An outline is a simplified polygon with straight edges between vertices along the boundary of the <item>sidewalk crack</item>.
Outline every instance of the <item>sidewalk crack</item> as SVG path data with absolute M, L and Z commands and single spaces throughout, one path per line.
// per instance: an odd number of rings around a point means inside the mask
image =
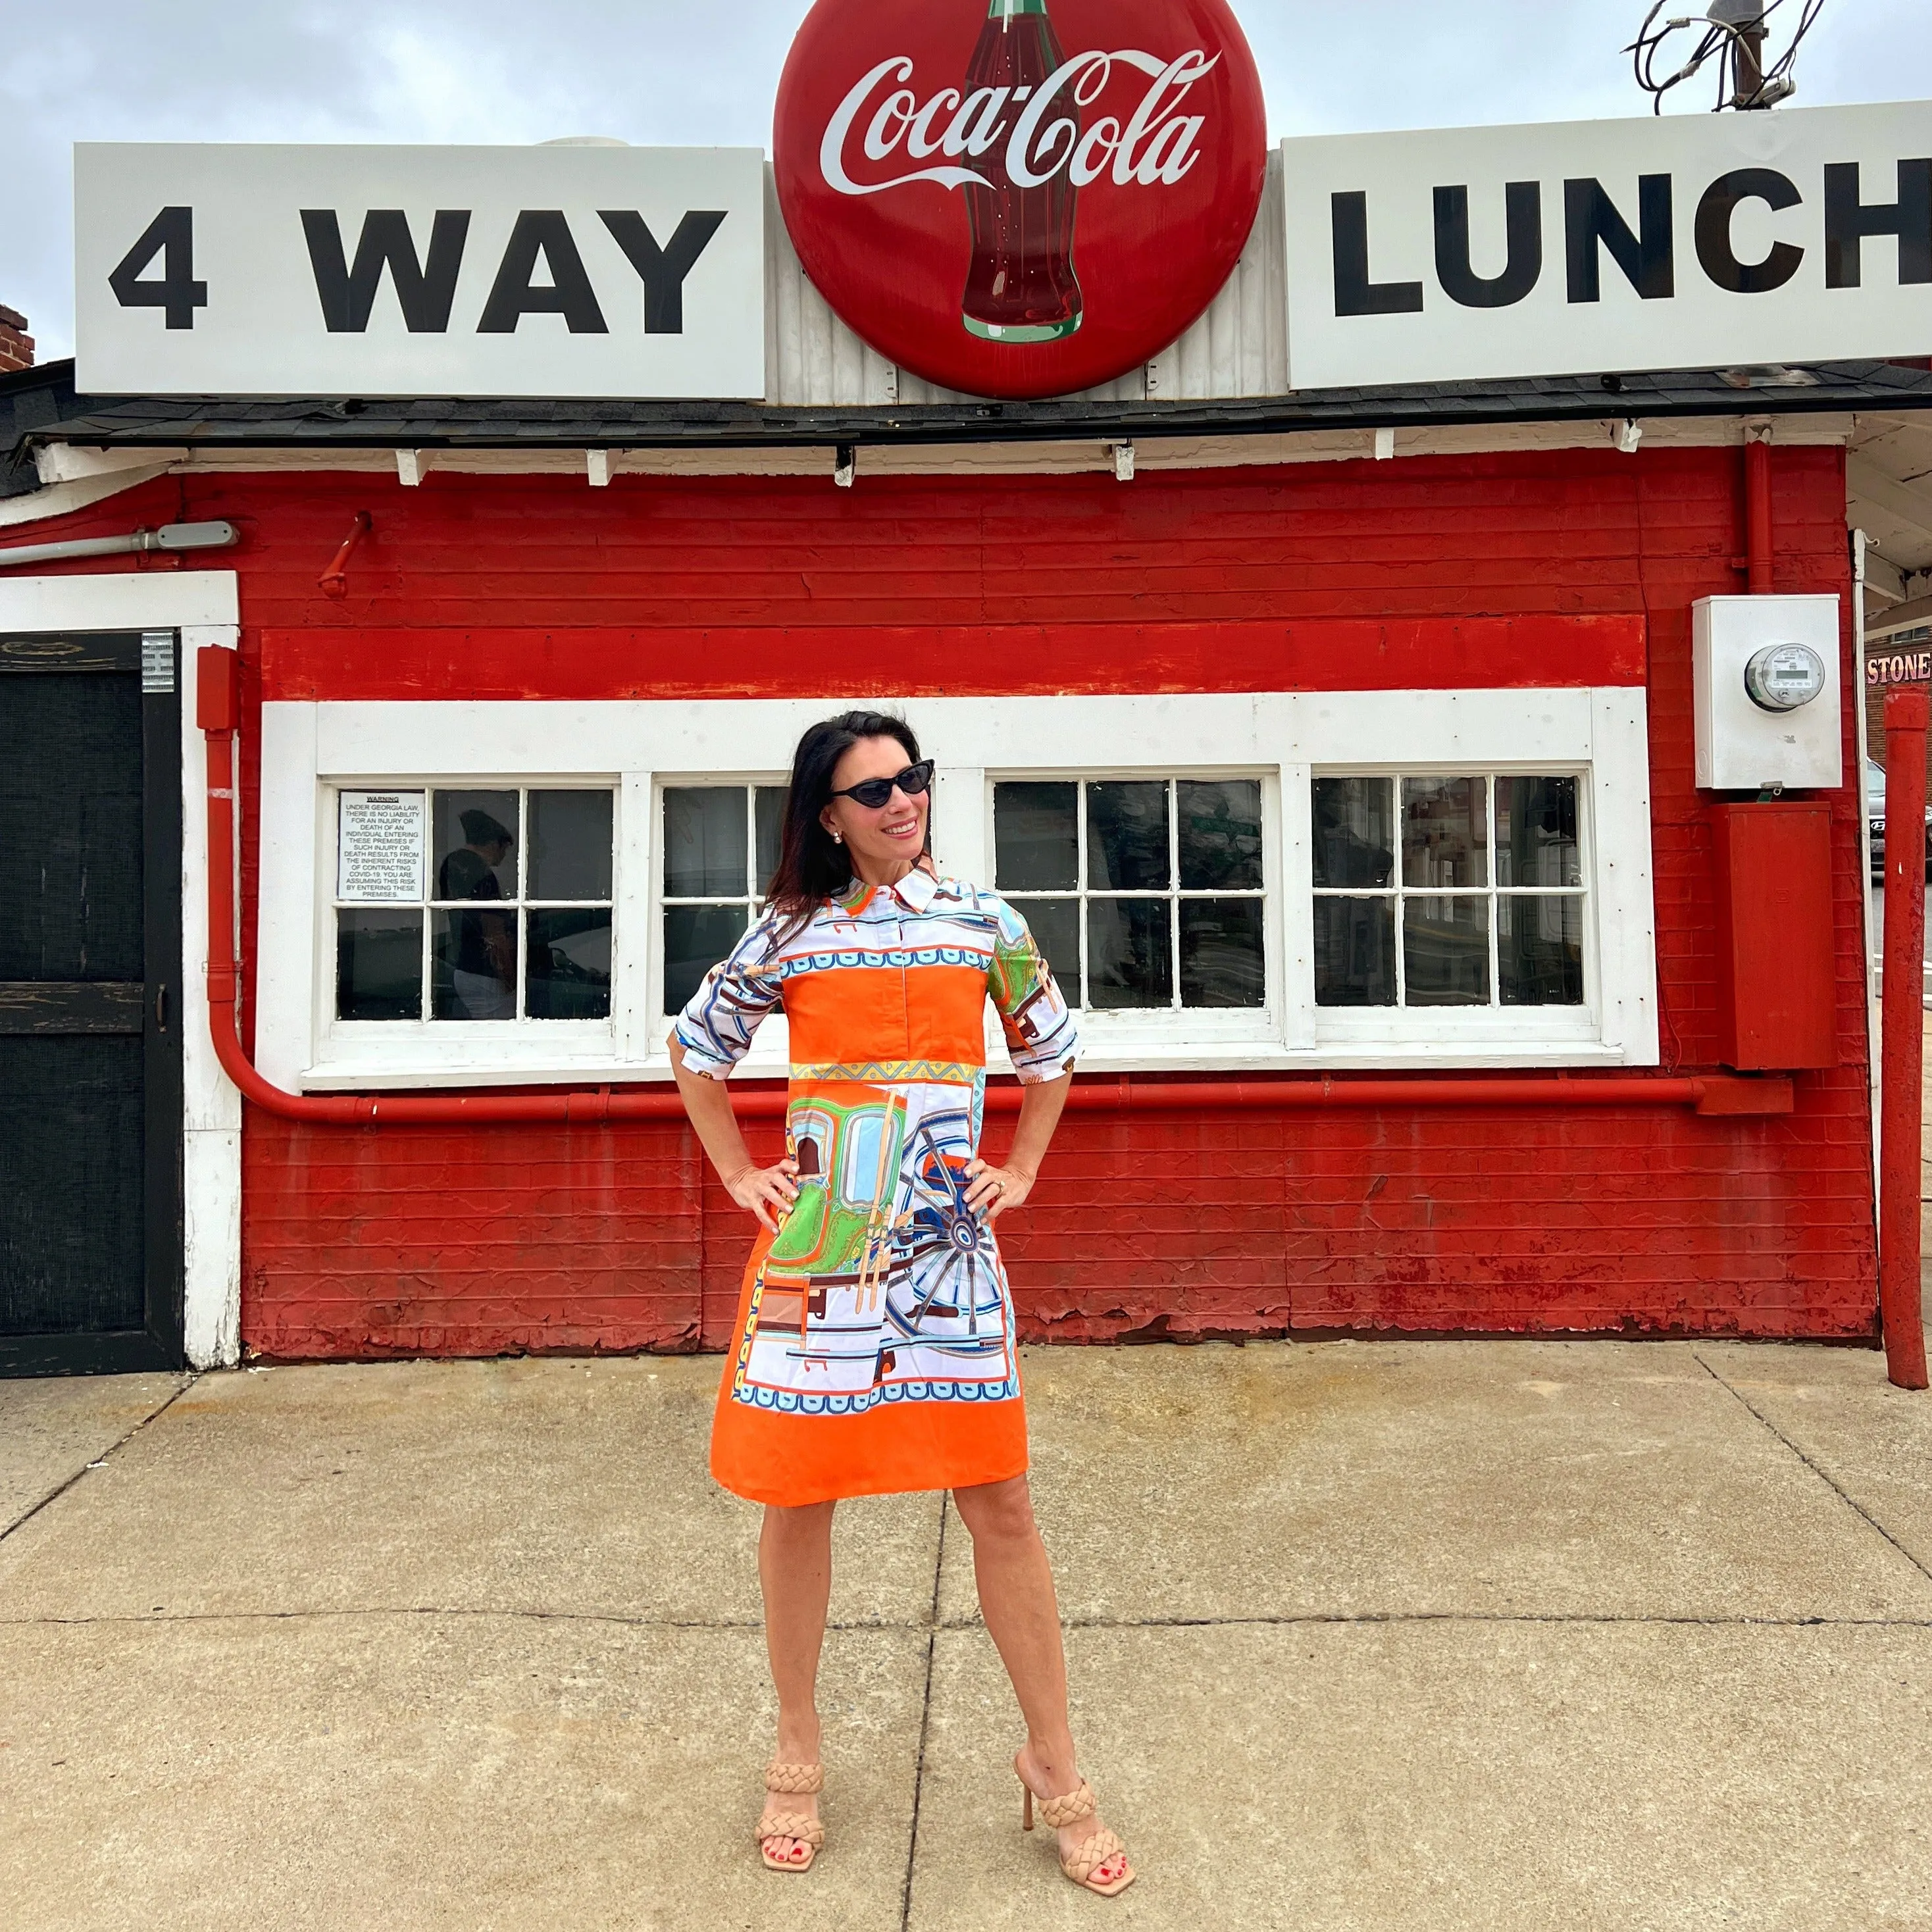
M 1690 1352 L 1694 1360 L 1750 1414 L 1761 1425 L 1832 1490 L 1834 1493 L 1904 1557 L 1927 1580 L 1932 1582 L 1932 1569 L 1817 1462 L 1694 1349 Z
M 907 1858 L 902 1892 L 901 1932 L 908 1932 L 915 1872 L 923 1779 L 929 1736 L 936 1640 L 940 1625 L 940 1609 L 945 1534 L 950 1505 L 950 1492 L 941 1490 L 939 1497 L 940 1513 L 932 1596 L 926 1622 L 925 1673 L 921 1720 L 913 1793 Z
M 1853 1616 L 1826 1614 L 1672 1613 L 1452 1610 L 1413 1610 L 1150 1616 L 1144 1618 L 1065 1616 L 1064 1629 L 1092 1631 L 1330 1626 L 1366 1628 L 1420 1625 L 1673 1628 L 1786 1630 L 1818 1628 L 1932 1629 L 1932 1616 Z M 235 1624 L 386 1618 L 404 1619 L 469 1618 L 568 1624 L 604 1624 L 646 1631 L 759 1632 L 765 1628 L 762 1618 L 659 1617 L 609 1612 L 431 1605 L 367 1606 L 76 1615 L 0 1616 L 0 1628 L 121 1627 L 169 1624 Z M 926 1688 L 915 1790 L 915 1822 L 929 1724 L 934 1640 L 939 1632 L 983 1631 L 983 1625 L 967 1622 L 905 1624 L 876 1620 L 832 1621 L 826 1625 L 830 1631 L 926 1631 L 928 1639 Z
M 76 1485 L 91 1469 L 106 1462 L 165 1412 L 200 1379 L 200 1371 L 193 1371 L 158 1406 L 134 1424 L 125 1434 L 40 1498 L 18 1518 L 0 1529 L 0 1542 L 6 1539 Z

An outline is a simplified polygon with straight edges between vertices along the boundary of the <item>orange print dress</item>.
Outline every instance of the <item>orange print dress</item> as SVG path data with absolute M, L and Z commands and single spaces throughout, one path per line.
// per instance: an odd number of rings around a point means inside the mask
M 997 1007 L 1013 1065 L 1023 1082 L 1049 1081 L 1069 1070 L 1078 1046 L 1075 1023 L 1022 918 L 994 894 L 917 870 L 890 888 L 855 885 L 788 935 L 769 914 L 708 976 L 674 1027 L 686 1066 L 710 1078 L 728 1078 L 766 1015 L 782 1008 L 788 1024 L 792 1062 L 787 1118 L 788 1151 L 798 1165 L 798 1197 L 776 1234 L 761 1230 L 746 1270 L 733 1344 L 718 1390 L 712 1438 L 711 1470 L 722 1486 L 751 1500 L 791 1507 L 845 1496 L 963 1486 L 1006 1479 L 1028 1468 L 1026 1430 L 1009 1286 L 993 1232 L 964 1202 L 983 1120 L 987 998 Z

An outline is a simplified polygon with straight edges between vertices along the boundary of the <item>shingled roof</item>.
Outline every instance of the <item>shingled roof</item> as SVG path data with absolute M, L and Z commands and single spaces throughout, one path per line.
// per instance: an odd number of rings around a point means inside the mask
M 642 400 L 95 397 L 76 393 L 71 361 L 0 377 L 0 446 L 10 453 L 2 487 L 10 494 L 36 488 L 32 452 L 35 445 L 62 442 L 90 448 L 625 448 L 944 443 L 1240 435 L 1508 423 L 1932 408 L 1932 370 L 1918 363 L 1865 361 L 1819 364 L 1797 372 L 1689 371 L 1556 376 L 1310 391 L 1267 398 L 1171 402 L 962 400 L 916 406 L 789 408 L 754 402 Z

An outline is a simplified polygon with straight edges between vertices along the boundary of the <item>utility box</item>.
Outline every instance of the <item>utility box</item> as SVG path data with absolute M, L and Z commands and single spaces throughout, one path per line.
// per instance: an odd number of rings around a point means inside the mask
M 1714 596 L 1696 600 L 1692 607 L 1696 785 L 1716 790 L 1836 788 L 1844 782 L 1840 706 L 1840 600 L 1836 595 Z
M 1776 800 L 1711 807 L 1717 919 L 1717 1017 L 1720 1060 L 1738 1070 L 1792 1070 L 1836 1065 L 1834 934 L 1832 917 L 1829 807 L 1820 802 Z

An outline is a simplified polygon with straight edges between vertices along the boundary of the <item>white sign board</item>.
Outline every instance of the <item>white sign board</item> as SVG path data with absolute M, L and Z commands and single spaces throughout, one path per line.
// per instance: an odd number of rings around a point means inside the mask
M 1298 388 L 1923 355 L 1932 350 L 1932 103 L 1676 116 L 1604 122 L 1298 139 L 1285 141 L 1290 382 Z
M 75 151 L 77 387 L 93 394 L 758 398 L 764 394 L 764 160 L 759 150 L 731 148 L 493 148 L 78 144 Z
M 422 792 L 344 791 L 339 795 L 338 899 L 350 903 L 420 902 L 423 898 L 427 849 L 425 796 Z

